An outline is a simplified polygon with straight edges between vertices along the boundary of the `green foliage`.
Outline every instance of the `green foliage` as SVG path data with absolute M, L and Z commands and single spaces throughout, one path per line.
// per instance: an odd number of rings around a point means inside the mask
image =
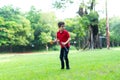
M 16 18 L 16 15 L 21 14 L 19 9 L 17 8 L 13 8 L 13 6 L 9 5 L 8 6 L 4 6 L 1 8 L 0 9 L 0 17 L 2 17 L 6 20 L 4 21 L 8 20 L 6 21 L 13 20 Z
M 4 23 L 4 18 L 0 17 L 0 46 L 7 43 L 7 39 L 5 38 L 7 34 L 6 33 L 6 28 L 3 27 Z
M 2 48 L 9 47 L 11 48 L 16 46 L 21 47 L 30 47 L 33 49 L 40 49 L 49 42 L 56 37 L 56 33 L 58 29 L 57 25 L 57 21 L 58 22 L 56 18 L 55 13 L 51 12 L 47 12 L 47 13 L 40 11 L 42 10 L 37 10 L 33 5 L 30 10 L 31 11 L 29 11 L 25 13 L 21 12 L 18 8 L 13 8 L 13 6 L 9 5 L 0 8 L 0 47 Z M 77 46 L 78 45 L 83 44 L 83 46 L 85 42 L 84 42 L 89 34 L 89 25 L 94 25 L 98 24 L 98 20 L 99 16 L 97 12 L 91 10 L 90 13 L 86 14 L 82 16 L 77 16 L 74 18 L 65 19 L 66 26 L 65 28 L 70 32 L 71 38 L 71 43 L 75 41 Z M 120 34 L 119 28 L 120 24 L 119 23 L 120 19 L 118 18 L 114 18 L 110 19 L 110 36 L 112 43 L 113 41 L 119 43 L 120 41 L 119 32 Z M 102 36 L 105 35 L 106 35 L 106 23 L 105 19 L 100 19 L 99 24 L 99 30 Z M 65 6 L 75 1 L 71 0 L 57 0 L 57 2 L 62 6 L 60 7 Z M 90 3 L 82 5 L 80 5 L 84 8 L 85 7 L 88 12 L 91 2 L 90 0 Z M 56 5 L 58 5 L 57 3 Z M 51 45 L 50 46 L 51 48 Z
M 33 5 L 28 13 L 26 13 L 26 17 L 30 22 L 31 27 L 33 31 L 34 36 L 34 40 L 30 43 L 33 44 L 34 44 L 37 49 L 40 45 L 41 46 L 45 45 L 52 40 L 52 36 L 54 39 L 56 36 L 56 29 L 57 31 L 56 22 L 56 18 L 54 13 L 53 12 L 45 13 L 41 12 L 40 10 L 36 10 L 34 6 Z
M 2 17 L 0 17 L 0 25 L 4 25 L 5 23 L 4 22 L 4 18 Z
M 58 45 L 54 45 L 56 46 L 52 46 L 50 50 L 59 51 L 60 51 L 60 46 Z
M 20 30 L 15 33 L 19 35 L 15 35 L 19 37 L 21 36 L 21 39 L 18 39 L 24 42 L 22 43 L 25 45 L 29 44 L 30 41 L 34 40 L 33 30 L 32 29 L 30 23 L 30 21 L 24 17 L 21 16 L 20 15 L 18 20 L 20 21 L 18 21 L 20 26 L 17 28 Z M 22 39 L 23 37 L 23 41 Z M 18 40 L 18 42 L 19 42 L 19 41 Z
M 110 30 L 111 40 L 114 42 L 119 43 L 120 41 L 120 18 L 118 17 L 114 17 L 110 19 Z
M 99 22 L 99 32 L 101 36 L 105 35 L 104 36 L 106 35 L 106 19 L 102 18 L 104 19 L 100 19 Z
M 60 46 L 58 45 L 54 45 L 56 46 L 52 46 L 50 49 L 50 50 L 55 51 L 60 51 Z M 70 50 L 76 50 L 76 47 L 71 45 L 70 48 Z
M 91 23 L 88 17 L 90 15 L 86 16 L 88 15 L 84 15 L 80 20 L 81 24 L 85 27 L 88 27 L 90 24 Z
M 88 18 L 90 22 L 91 25 L 98 25 L 98 20 L 99 16 L 97 12 L 93 11 L 91 11 L 88 16 Z
M 52 40 L 51 33 L 48 33 L 42 32 L 40 36 L 39 35 L 39 40 L 44 44 L 46 44 Z
M 66 6 L 71 4 L 75 2 L 72 0 L 55 0 L 53 3 L 54 8 L 60 9 L 65 8 L 66 8 Z
M 71 45 L 70 48 L 70 50 L 76 50 L 76 47 Z
M 16 22 L 14 21 L 7 21 L 6 24 L 7 28 L 8 26 L 9 33 L 8 33 L 10 41 L 11 41 L 10 44 L 11 45 L 24 45 L 24 46 L 30 43 L 28 42 L 34 39 L 33 38 L 32 34 L 33 34 L 30 26 L 30 22 L 28 20 L 21 16 L 20 15 Z
M 18 46 L 16 45 L 20 46 L 23 45 L 21 46 L 25 46 L 31 43 L 29 42 L 32 41 L 34 38 L 33 34 L 33 30 L 32 30 L 30 25 L 30 21 L 24 17 L 23 16 L 19 10 L 20 9 L 15 9 L 11 6 L 5 6 L 1 8 L 0 11 L 0 17 L 1 15 L 0 20 L 0 26 L 1 24 L 0 28 L 2 31 L 0 32 L 1 38 L 0 43 L 2 47 L 2 45 L 11 46 Z
M 76 34 L 72 32 L 68 32 L 70 33 L 70 36 L 72 40 L 75 39 L 76 35 Z
M 82 18 L 76 17 L 73 19 L 67 19 L 65 20 L 66 24 L 66 29 L 71 32 L 70 33 L 73 37 L 74 38 L 76 37 L 74 36 L 78 37 L 82 37 L 85 36 L 86 24 L 81 23 L 86 20 L 82 20 Z M 75 34 L 76 34 L 76 35 L 75 35 Z
M 14 21 L 6 21 L 5 25 L 7 29 L 7 35 L 9 36 L 7 36 L 9 40 L 7 43 L 10 45 L 15 45 L 15 40 L 16 36 L 15 38 L 15 33 L 17 30 L 17 28 L 18 24 Z

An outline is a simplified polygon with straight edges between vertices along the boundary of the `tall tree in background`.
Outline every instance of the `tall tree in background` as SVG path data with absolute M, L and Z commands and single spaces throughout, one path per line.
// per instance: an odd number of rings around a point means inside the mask
M 99 16 L 97 12 L 96 13 L 95 8 L 96 0 L 88 0 L 89 4 L 86 4 L 84 0 L 82 0 L 82 1 L 79 8 L 78 13 L 83 19 L 83 23 L 82 23 L 86 28 L 87 26 L 88 31 L 89 29 L 89 35 L 90 33 L 88 40 L 89 38 L 88 43 L 86 46 L 88 46 L 88 44 L 90 44 L 90 48 L 93 48 L 91 49 L 98 47 L 99 43 L 98 42 L 98 20 Z M 55 3 L 55 5 L 53 5 L 59 9 L 60 7 L 61 9 L 63 5 L 64 8 L 68 3 L 72 3 L 75 1 L 71 0 L 58 0 L 60 1 L 56 0 Z
M 53 12 L 49 12 L 47 13 L 41 13 L 41 18 L 39 22 L 40 23 L 41 23 L 42 28 L 41 26 L 42 30 L 42 31 L 39 37 L 40 38 L 39 41 L 40 39 L 42 43 L 46 46 L 46 50 L 48 50 L 49 46 L 48 48 L 48 44 L 54 37 L 55 39 L 56 35 L 55 36 L 57 29 L 56 23 L 57 25 L 55 14 Z
M 36 49 L 43 48 L 44 48 L 44 44 L 47 50 L 48 48 L 48 42 L 51 42 L 49 41 L 53 39 L 51 38 L 56 36 L 54 35 L 57 29 L 56 24 L 56 19 L 55 14 L 51 12 L 47 13 L 42 13 L 40 10 L 36 10 L 34 6 L 32 6 L 30 11 L 26 14 L 26 18 L 30 20 L 32 29 L 33 29 L 34 33 L 34 37 L 35 37 L 32 43 L 35 47 Z
M 30 22 L 31 27 L 33 31 L 34 39 L 31 43 L 32 46 L 38 49 L 39 49 L 39 47 L 41 43 L 39 40 L 39 36 L 42 30 L 41 28 L 41 24 L 39 23 L 41 16 L 41 11 L 40 10 L 36 10 L 36 9 L 33 5 L 30 10 L 30 11 L 25 14 L 26 17 Z
M 106 38 L 107 42 L 106 40 L 107 44 L 107 48 L 109 49 L 110 45 L 110 36 L 109 32 L 110 34 L 109 29 L 109 21 L 107 8 L 107 0 L 105 1 L 106 11 Z
M 41 10 L 36 10 L 36 9 L 33 5 L 30 10 L 31 11 L 25 12 L 27 13 L 22 13 L 18 8 L 14 8 L 10 5 L 11 6 L 4 6 L 1 8 L 0 9 L 0 47 L 5 47 L 4 48 L 5 49 L 7 49 L 7 47 L 11 50 L 9 51 L 13 51 L 13 49 L 20 48 L 27 48 L 27 47 L 31 49 L 43 49 L 45 46 L 47 49 L 48 45 L 48 41 L 52 40 L 52 36 L 54 39 L 56 35 L 55 34 L 57 29 L 56 20 L 55 14 L 53 12 L 45 13 L 41 12 Z M 1 50 L 2 48 L 0 48 Z M 2 50 L 4 51 L 6 50 Z
M 85 26 L 84 28 L 84 24 L 83 26 L 82 22 L 83 21 L 82 18 L 77 16 L 77 17 L 69 19 L 65 19 L 66 25 L 67 27 L 66 28 L 70 33 L 72 39 L 71 42 L 72 44 L 76 45 L 77 48 L 80 49 L 78 48 L 83 48 L 84 42 L 85 44 L 85 39 L 84 41 L 85 37 L 84 36 L 86 35 L 86 31 L 87 31 Z M 83 44 L 81 44 L 82 42 Z
M 12 46 L 26 46 L 30 44 L 29 42 L 33 39 L 33 35 L 32 35 L 33 33 L 31 32 L 33 32 L 31 28 L 29 20 L 22 16 L 24 15 L 18 10 L 20 9 L 15 9 L 11 6 L 5 6 L 1 8 L 0 9 L 0 16 L 3 17 L 4 21 L 4 24 L 2 25 L 1 26 L 2 31 L 3 29 L 5 30 L 1 32 L 3 32 L 4 36 L 4 37 L 1 38 L 2 41 L 2 38 L 4 38 L 5 42 L 7 40 L 6 44 L 4 45 L 10 46 L 12 52 Z
M 6 21 L 14 20 L 16 17 L 16 15 L 20 15 L 21 13 L 19 9 L 20 8 L 13 8 L 13 6 L 11 5 L 7 5 L 9 6 L 4 6 L 1 8 L 0 9 L 0 16 L 4 18 L 5 22 Z
M 110 19 L 110 41 L 111 39 L 110 43 L 111 41 L 111 45 L 112 47 L 116 46 L 120 46 L 120 17 L 114 17 Z
M 7 30 L 5 26 L 5 22 L 3 17 L 0 17 L 0 46 L 4 45 L 8 45 L 7 44 L 9 40 L 8 39 L 7 33 Z

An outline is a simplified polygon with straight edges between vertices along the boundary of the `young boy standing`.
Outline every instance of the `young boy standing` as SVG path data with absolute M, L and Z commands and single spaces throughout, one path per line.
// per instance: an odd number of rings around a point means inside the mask
M 65 65 L 64 64 L 64 60 L 66 64 L 66 69 L 70 69 L 68 56 L 70 45 L 70 38 L 71 40 L 70 35 L 67 30 L 65 30 L 64 26 L 65 28 L 65 23 L 63 22 L 59 22 L 58 25 L 59 31 L 57 33 L 57 37 L 55 41 L 55 42 L 59 42 L 59 43 L 61 47 L 60 54 L 61 68 L 62 69 L 64 69 Z

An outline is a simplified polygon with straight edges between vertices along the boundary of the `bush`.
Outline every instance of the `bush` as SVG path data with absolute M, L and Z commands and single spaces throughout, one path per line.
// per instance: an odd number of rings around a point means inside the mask
M 60 50 L 60 46 L 58 45 L 56 45 L 52 47 L 51 50 L 57 51 Z
M 76 50 L 76 47 L 71 45 L 70 48 L 70 50 Z
M 50 49 L 50 50 L 59 51 L 60 50 L 60 46 L 58 45 L 56 45 L 51 48 Z M 74 46 L 70 46 L 70 50 L 76 50 L 76 47 Z

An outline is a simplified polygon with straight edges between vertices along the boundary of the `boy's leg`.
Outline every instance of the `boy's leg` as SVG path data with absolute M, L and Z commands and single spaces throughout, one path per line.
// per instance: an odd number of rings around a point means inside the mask
M 68 56 L 69 51 L 69 47 L 67 47 L 68 51 L 67 52 L 64 48 L 65 52 L 65 56 L 64 54 L 66 65 L 66 69 L 70 69 Z
M 63 59 L 64 55 L 64 48 L 61 48 L 60 55 L 61 67 L 61 69 L 64 69 L 64 57 Z

